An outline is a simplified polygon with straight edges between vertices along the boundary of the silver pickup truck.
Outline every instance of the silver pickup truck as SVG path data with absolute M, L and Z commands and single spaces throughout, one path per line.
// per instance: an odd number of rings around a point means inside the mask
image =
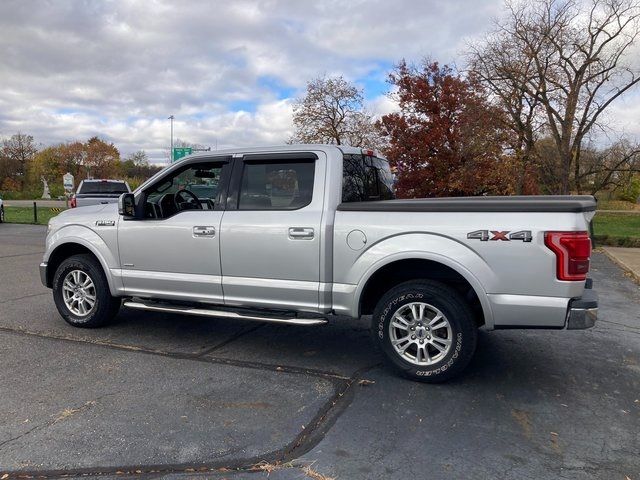
M 101 179 L 87 179 L 80 182 L 76 192 L 70 200 L 70 208 L 82 207 L 99 204 L 117 203 L 121 194 L 131 192 L 130 188 L 127 182 L 121 180 Z
M 290 145 L 280 147 L 213 152 L 189 156 L 158 173 L 132 193 L 121 195 L 118 205 L 101 205 L 63 212 L 49 222 L 44 258 L 40 268 L 42 283 L 53 290 L 53 298 L 62 318 L 75 327 L 97 327 L 110 321 L 122 306 L 142 310 L 313 326 L 344 317 L 371 316 L 372 337 L 390 365 L 409 378 L 430 382 L 443 381 L 461 372 L 474 354 L 478 329 L 520 328 L 583 329 L 595 325 L 598 300 L 587 277 L 591 251 L 589 228 L 597 204 L 592 196 L 446 198 L 394 200 L 393 177 L 387 162 L 369 150 L 342 146 Z

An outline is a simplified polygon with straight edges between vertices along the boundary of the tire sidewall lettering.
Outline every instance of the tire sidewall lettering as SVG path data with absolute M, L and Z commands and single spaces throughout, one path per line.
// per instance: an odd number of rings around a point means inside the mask
M 387 332 L 385 325 L 390 321 L 389 316 L 393 314 L 403 304 L 424 299 L 425 295 L 419 291 L 410 293 L 399 295 L 387 304 L 381 314 L 377 323 L 377 337 L 386 344 Z M 463 335 L 456 326 L 452 316 L 448 315 L 451 318 L 452 326 L 457 330 L 455 347 L 448 355 L 444 364 L 435 364 L 436 368 L 417 368 L 412 365 L 413 374 L 420 377 L 428 377 L 442 373 L 451 368 L 458 358 L 463 346 Z M 390 350 L 396 355 L 395 350 Z M 396 357 L 401 361 L 400 357 Z M 435 305 L 439 308 L 442 307 Z

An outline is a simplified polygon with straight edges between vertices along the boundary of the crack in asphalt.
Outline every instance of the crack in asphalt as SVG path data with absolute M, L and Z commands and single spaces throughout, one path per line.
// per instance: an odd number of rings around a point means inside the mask
M 57 416 L 46 422 L 36 425 L 30 429 L 16 436 L 0 442 L 0 449 L 4 446 L 22 438 L 36 431 L 53 425 L 69 417 L 87 410 L 92 407 L 98 402 L 104 398 L 110 396 L 115 395 L 119 392 L 113 392 L 101 395 L 94 400 L 88 401 L 76 408 L 70 409 L 67 414 L 67 411 L 60 412 Z
M 204 356 L 201 352 L 191 353 L 174 352 L 147 348 L 133 345 L 116 344 L 108 341 L 83 339 L 58 335 L 54 335 L 18 328 L 0 326 L 0 332 L 19 335 L 29 336 L 71 343 L 95 345 L 104 348 L 166 357 L 207 363 L 228 365 L 261 370 L 273 371 L 296 374 L 305 374 L 327 379 L 340 380 L 348 380 L 352 377 L 339 374 L 335 372 L 315 369 L 311 368 L 286 365 L 265 363 L 211 356 Z
M 226 346 L 244 336 L 257 330 L 266 325 L 263 323 L 261 323 L 256 326 L 252 326 L 251 328 L 246 328 L 215 345 L 206 349 L 203 351 L 195 355 L 197 356 L 204 356 L 209 354 L 221 348 Z
M 18 254 L 6 255 L 0 256 L 0 259 L 5 258 L 12 258 L 24 256 L 39 255 L 43 255 L 44 253 L 44 251 L 37 251 L 37 252 Z
M 316 414 L 296 437 L 287 446 L 255 457 L 230 461 L 216 461 L 182 464 L 133 465 L 123 466 L 27 471 L 0 471 L 0 477 L 4 480 L 41 478 L 46 479 L 77 477 L 98 477 L 108 475 L 143 477 L 152 478 L 157 475 L 164 475 L 172 473 L 205 473 L 256 472 L 256 464 L 265 463 L 280 465 L 288 462 L 292 462 L 311 450 L 320 442 L 342 414 L 352 402 L 355 396 L 354 388 L 368 371 L 379 366 L 379 363 L 360 368 L 350 376 L 340 375 L 334 372 L 287 365 L 268 364 L 208 356 L 203 356 L 223 345 L 216 346 L 204 352 L 192 353 L 176 353 L 131 346 L 52 335 L 20 329 L 0 327 L 0 331 L 9 334 L 30 336 L 59 341 L 81 344 L 89 344 L 121 351 L 134 352 L 207 363 L 228 365 L 270 371 L 313 376 L 329 380 L 334 388 L 334 393 L 320 408 Z M 43 428 L 58 421 L 54 420 L 37 426 L 15 438 L 3 442 L 0 446 L 27 435 L 33 431 Z M 264 325 L 260 325 L 234 336 L 234 340 Z M 224 341 L 227 346 L 232 341 Z
M 12 302 L 28 298 L 30 298 L 45 295 L 50 295 L 50 292 L 46 291 L 48 292 L 43 292 L 35 294 L 31 294 L 15 298 L 8 299 L 6 300 L 0 301 L 0 304 L 3 304 Z
M 610 324 L 627 328 L 627 329 L 640 331 L 640 326 L 634 326 L 622 323 L 610 321 L 608 320 L 599 320 L 600 323 L 606 323 Z

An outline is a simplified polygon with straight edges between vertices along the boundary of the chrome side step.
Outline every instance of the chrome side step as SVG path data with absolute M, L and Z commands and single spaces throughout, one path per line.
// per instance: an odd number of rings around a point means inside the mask
M 322 317 L 312 318 L 290 317 L 266 315 L 246 314 L 235 311 L 219 310 L 186 306 L 180 306 L 163 303 L 146 303 L 141 301 L 131 300 L 127 300 L 123 302 L 123 306 L 130 308 L 143 310 L 183 314 L 210 317 L 220 317 L 244 320 L 278 323 L 294 325 L 313 326 L 327 323 L 327 319 Z

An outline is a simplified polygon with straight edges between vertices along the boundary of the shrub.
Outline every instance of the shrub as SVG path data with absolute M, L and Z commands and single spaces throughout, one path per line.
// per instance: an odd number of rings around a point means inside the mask
M 621 200 L 637 203 L 640 198 L 640 175 L 634 175 L 628 184 L 618 189 L 617 194 L 618 199 Z

